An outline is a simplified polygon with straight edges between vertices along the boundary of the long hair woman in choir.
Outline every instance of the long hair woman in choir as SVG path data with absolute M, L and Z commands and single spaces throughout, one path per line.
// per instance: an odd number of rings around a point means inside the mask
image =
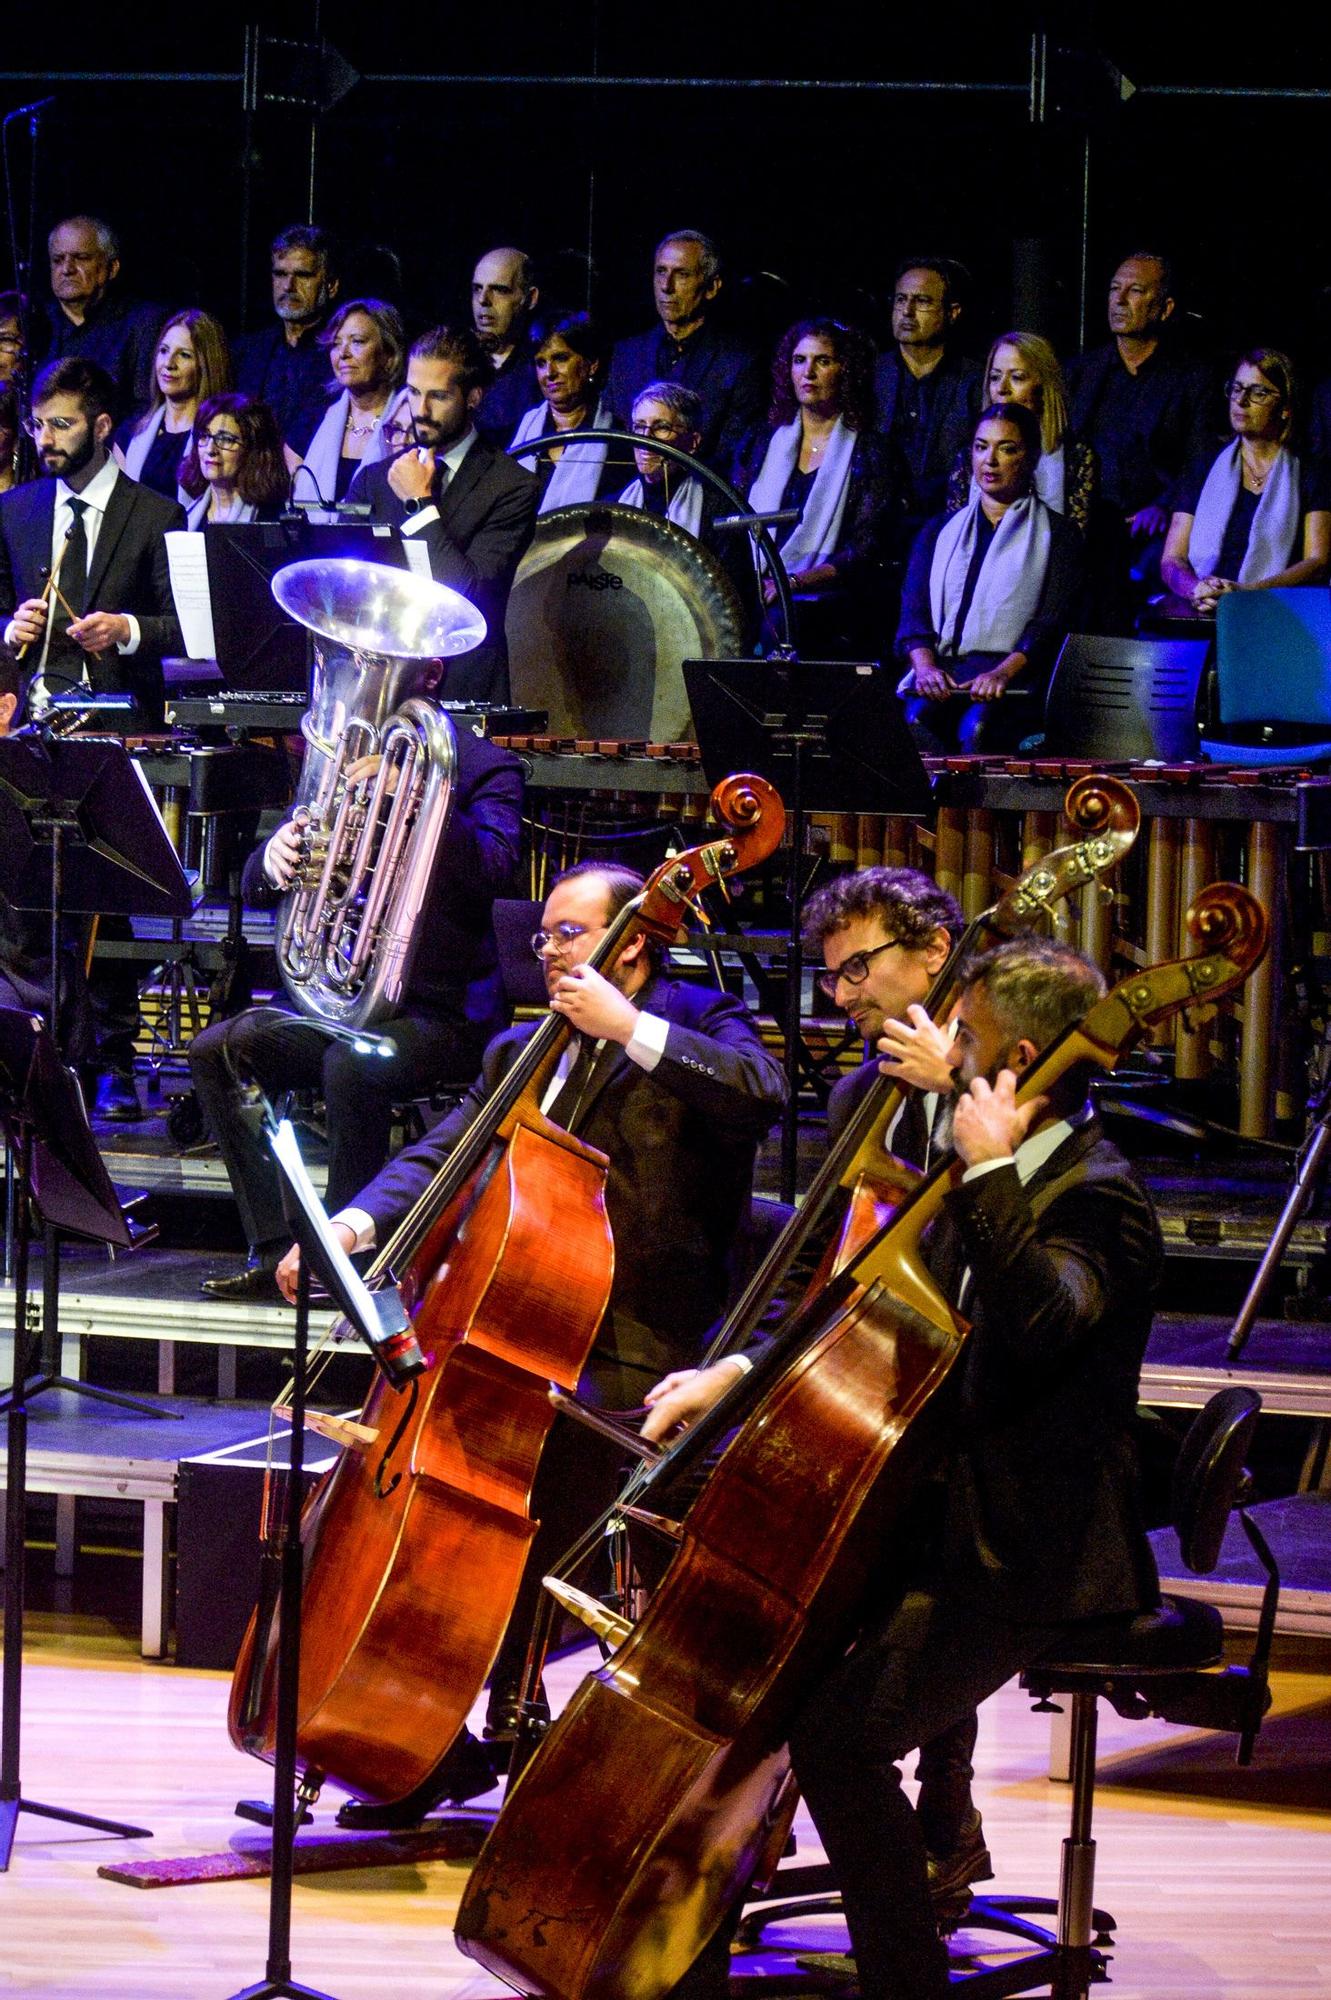
M 799 520 L 773 533 L 797 600 L 799 638 L 805 650 L 824 647 L 858 651 L 872 644 L 878 632 L 886 585 L 906 505 L 906 480 L 894 448 L 872 428 L 874 349 L 866 333 L 829 318 L 811 318 L 791 326 L 778 344 L 772 370 L 772 398 L 766 425 L 748 438 L 740 452 L 733 481 L 758 513 L 796 509 Z M 769 605 L 776 593 L 769 577 L 763 591 Z
M 571 313 L 533 329 L 532 354 L 541 402 L 525 413 L 513 434 L 514 447 L 567 430 L 619 428 L 603 393 L 609 362 L 609 342 L 587 313 Z M 611 447 L 588 442 L 534 453 L 519 462 L 539 480 L 538 513 L 609 497 L 622 482 L 625 458 L 621 448 L 612 463 Z
M 1230 591 L 1313 585 L 1325 579 L 1331 566 L 1331 480 L 1321 460 L 1300 454 L 1293 448 L 1296 391 L 1293 365 L 1281 351 L 1264 346 L 1241 355 L 1225 388 L 1231 440 L 1218 454 L 1195 461 L 1180 479 L 1161 563 L 1161 575 L 1169 591 L 1197 616 L 1211 617 L 1220 596 Z
M 330 405 L 305 451 L 302 471 L 296 474 L 293 490 L 298 500 L 319 502 L 330 510 L 343 499 L 360 465 L 391 455 L 385 429 L 395 412 L 405 375 L 407 346 L 402 319 L 392 304 L 364 297 L 345 303 L 333 316 L 320 339 L 328 351 L 332 375 Z
M 121 425 L 115 434 L 114 451 L 118 462 L 130 477 L 171 499 L 185 499 L 180 475 L 201 401 L 229 390 L 232 382 L 231 360 L 224 328 L 209 314 L 195 308 L 175 313 L 161 328 L 154 355 L 152 397 L 146 410 L 136 419 Z
M 973 434 L 970 460 L 976 489 L 963 510 L 927 521 L 912 550 L 903 592 L 897 646 L 908 667 L 901 686 L 913 735 L 924 752 L 1009 747 L 1041 725 L 1043 690 L 1055 652 L 1068 627 L 1082 574 L 1080 537 L 1067 520 L 1040 498 L 1034 487 L 1041 448 L 1040 423 L 1029 407 L 996 403 L 982 412 Z
M 210 522 L 240 522 L 277 519 L 289 488 L 280 433 L 273 412 L 265 402 L 235 391 L 208 399 L 199 406 L 192 440 L 182 473 L 182 484 L 189 496 L 187 519 L 190 529 L 200 529 Z
M 1071 432 L 1067 389 L 1062 367 L 1051 344 L 1040 335 L 1022 331 L 1001 333 L 990 348 L 982 379 L 986 404 L 1018 404 L 1033 411 L 1040 423 L 1041 451 L 1035 474 L 1035 492 L 1056 512 L 1066 517 L 1085 539 L 1090 529 L 1099 486 L 1098 458 L 1091 444 Z M 962 509 L 975 492 L 969 448 L 959 452 L 949 487 L 949 512 Z

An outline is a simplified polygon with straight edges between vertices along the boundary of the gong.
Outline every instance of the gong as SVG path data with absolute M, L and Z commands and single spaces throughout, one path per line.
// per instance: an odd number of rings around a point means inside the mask
M 506 627 L 512 700 L 519 705 L 547 710 L 551 735 L 631 741 L 692 741 L 694 732 L 682 671 L 683 660 L 725 658 L 742 650 L 744 620 L 738 593 L 723 567 L 695 538 L 673 523 L 636 508 L 591 504 L 556 509 L 538 518 L 533 541 L 522 558 L 509 599 Z

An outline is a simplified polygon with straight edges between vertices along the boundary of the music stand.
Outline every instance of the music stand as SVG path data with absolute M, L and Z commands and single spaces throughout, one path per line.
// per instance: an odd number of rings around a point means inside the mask
M 47 1016 L 52 1035 L 57 1031 L 62 920 L 66 914 L 189 916 L 192 906 L 189 888 L 143 773 L 118 738 L 59 739 L 39 736 L 0 737 L 0 852 L 6 857 L 6 897 L 17 910 L 50 912 L 51 987 Z M 99 1389 L 59 1373 L 58 1322 L 58 1217 L 48 1215 L 44 1246 L 43 1371 L 24 1386 L 28 1400 L 53 1386 L 159 1416 L 174 1415 L 145 1402 Z M 80 1127 L 100 1165 L 77 1088 L 67 1074 L 68 1142 L 75 1143 Z M 80 1153 L 81 1170 L 93 1171 L 90 1159 Z
M 28 1331 L 27 1300 L 31 1202 L 50 1226 L 61 1225 L 100 1242 L 127 1244 L 130 1233 L 90 1133 L 75 1082 L 38 1017 L 23 1010 L 0 1008 L 0 1115 L 16 1168 L 13 1386 L 2 1401 L 7 1414 L 6 1561 L 4 1584 L 4 1649 L 0 1699 L 0 1873 L 8 1870 L 19 1812 L 26 1812 L 126 1838 L 150 1837 L 150 1830 L 23 1798 L 20 1780 L 21 1684 L 25 1586 Z M 38 1388 L 53 1386 L 50 1378 L 38 1377 Z
M 682 662 L 704 773 L 712 786 L 734 771 L 751 771 L 773 782 L 785 802 L 790 819 L 789 946 L 785 1031 L 788 1100 L 782 1126 L 781 1195 L 788 1202 L 794 1200 L 796 1180 L 797 1106 L 801 1045 L 800 1032 L 804 829 L 808 811 L 921 816 L 931 808 L 931 787 L 895 691 L 894 676 L 879 662 L 802 660 L 784 649 L 766 660 L 695 660 Z

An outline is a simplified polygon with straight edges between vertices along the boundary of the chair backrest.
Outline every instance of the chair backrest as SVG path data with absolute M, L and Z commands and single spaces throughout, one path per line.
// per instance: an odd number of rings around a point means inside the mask
M 1046 748 L 1055 753 L 1117 760 L 1144 759 L 1179 761 L 1197 757 L 1199 738 L 1197 717 L 1199 690 L 1210 652 L 1209 638 L 1125 638 L 1073 633 L 1065 640 L 1055 667 L 1046 707 Z
M 1251 1388 L 1235 1385 L 1217 1392 L 1193 1421 L 1183 1441 L 1173 1474 L 1171 1498 L 1173 1518 L 1183 1561 L 1195 1575 L 1209 1574 L 1217 1563 L 1226 1528 L 1237 1501 L 1247 1453 L 1261 1406 L 1260 1396 Z
M 495 899 L 492 910 L 501 979 L 510 1009 L 518 1006 L 545 1007 L 547 996 L 543 969 L 531 949 L 531 937 L 540 924 L 543 905 L 532 900 Z
M 1324 727 L 1331 723 L 1331 594 L 1325 586 L 1231 592 L 1218 599 L 1216 623 L 1216 658 L 1219 716 L 1222 723 L 1276 722 Z

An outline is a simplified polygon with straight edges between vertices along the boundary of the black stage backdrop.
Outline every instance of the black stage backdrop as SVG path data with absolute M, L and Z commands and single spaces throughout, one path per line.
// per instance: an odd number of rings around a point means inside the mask
M 1222 355 L 1256 340 L 1291 346 L 1310 377 L 1331 370 L 1331 221 L 1321 185 L 1331 148 L 1331 79 L 1311 6 L 1200 29 L 1201 17 L 1120 20 L 1111 8 L 840 5 L 592 0 L 556 8 L 526 0 L 377 9 L 340 0 L 245 6 L 228 26 L 205 30 L 154 4 L 60 17 L 37 7 L 15 9 L 0 44 L 0 113 L 53 92 L 40 132 L 35 197 L 39 296 L 44 288 L 44 235 L 52 220 L 79 208 L 105 215 L 122 234 L 126 288 L 170 306 L 205 304 L 233 326 L 265 319 L 267 240 L 276 226 L 309 213 L 312 120 L 301 107 L 261 102 L 247 126 L 242 89 L 247 20 L 266 37 L 325 38 L 362 77 L 319 122 L 313 166 L 313 215 L 347 240 L 345 297 L 367 289 L 397 297 L 413 324 L 465 312 L 470 265 L 480 248 L 515 240 L 536 252 L 561 303 L 596 307 L 618 332 L 650 324 L 649 255 L 664 229 L 694 225 L 717 235 L 728 257 L 727 306 L 735 322 L 763 339 L 809 308 L 864 320 L 878 337 L 897 255 L 948 250 L 973 274 L 969 350 L 1015 320 L 1047 331 L 1065 353 L 1076 348 L 1083 309 L 1090 341 L 1103 338 L 1106 275 L 1124 251 L 1161 245 L 1175 254 L 1191 337 Z M 23 118 L 8 126 L 10 189 L 21 245 L 28 231 L 31 136 Z M 260 92 L 298 91 L 291 50 L 258 47 Z M 542 82 L 540 78 L 682 78 L 671 86 Z M 11 281 L 8 238 L 0 240 L 0 282 Z

